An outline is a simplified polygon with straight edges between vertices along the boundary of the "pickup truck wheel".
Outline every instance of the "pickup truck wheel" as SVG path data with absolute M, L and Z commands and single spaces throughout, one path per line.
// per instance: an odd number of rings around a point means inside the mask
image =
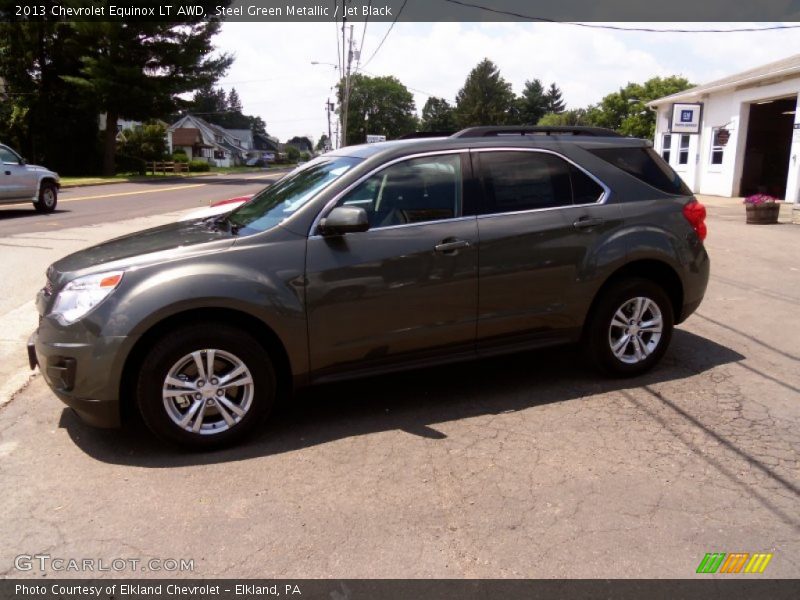
M 136 394 L 138 406 L 146 424 L 159 438 L 193 449 L 213 449 L 238 443 L 253 431 L 268 415 L 274 403 L 276 394 L 276 378 L 269 355 L 256 339 L 246 332 L 236 328 L 215 324 L 181 328 L 171 332 L 154 345 L 143 361 L 139 374 Z
M 670 342 L 674 325 L 673 308 L 669 298 L 661 286 L 649 280 L 636 278 L 621 281 L 608 288 L 599 300 L 587 325 L 584 346 L 590 360 L 596 367 L 610 375 L 627 377 L 639 375 L 651 369 L 663 356 Z
M 57 203 L 57 198 L 58 192 L 55 184 L 48 182 L 41 183 L 38 200 L 34 205 L 35 209 L 39 212 L 46 213 L 50 213 L 55 210 Z

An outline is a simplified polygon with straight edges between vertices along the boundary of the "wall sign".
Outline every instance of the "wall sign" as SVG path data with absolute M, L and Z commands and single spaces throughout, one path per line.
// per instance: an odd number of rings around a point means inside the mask
M 670 131 L 674 133 L 695 134 L 700 132 L 702 103 L 677 103 L 673 105 L 672 116 L 670 127 Z

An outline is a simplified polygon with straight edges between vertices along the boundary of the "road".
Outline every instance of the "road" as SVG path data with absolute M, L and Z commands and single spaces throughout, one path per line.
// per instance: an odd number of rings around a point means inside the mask
M 256 174 L 215 175 L 177 180 L 113 184 L 62 189 L 59 196 L 59 203 L 55 212 L 47 215 L 36 213 L 31 204 L 0 206 L 0 238 L 7 235 L 57 230 L 116 221 L 123 215 L 125 220 L 205 206 L 213 201 L 255 193 L 286 171 L 270 171 Z
M 51 394 L 39 376 L 0 411 L 0 479 L 3 483 L 4 518 L 0 520 L 0 577 L 93 576 L 102 574 L 14 569 L 16 555 L 42 553 L 66 559 L 192 559 L 193 571 L 166 573 L 177 577 L 444 578 L 536 577 L 549 578 L 691 578 L 706 552 L 767 552 L 775 554 L 764 575 L 722 575 L 718 577 L 799 577 L 800 573 L 800 334 L 800 266 L 790 249 L 800 244 L 800 226 L 745 226 L 742 207 L 729 200 L 708 199 L 712 277 L 705 301 L 695 315 L 679 327 L 663 363 L 649 375 L 631 380 L 602 379 L 583 366 L 577 353 L 569 349 L 533 353 L 316 388 L 283 405 L 265 429 L 245 446 L 215 453 L 184 453 L 160 444 L 137 422 L 119 432 L 87 428 Z M 124 570 L 104 575 L 157 577 L 165 573 Z

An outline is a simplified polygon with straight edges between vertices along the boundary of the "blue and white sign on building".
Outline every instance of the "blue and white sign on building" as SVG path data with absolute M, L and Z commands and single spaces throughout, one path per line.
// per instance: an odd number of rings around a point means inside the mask
M 677 103 L 673 105 L 671 129 L 672 133 L 692 134 L 699 133 L 700 129 L 702 104 L 698 103 Z

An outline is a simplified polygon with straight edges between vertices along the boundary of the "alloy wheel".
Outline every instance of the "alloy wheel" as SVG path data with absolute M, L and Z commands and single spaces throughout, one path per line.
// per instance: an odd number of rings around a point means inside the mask
M 612 353 L 622 362 L 628 364 L 637 364 L 647 359 L 657 348 L 662 337 L 664 324 L 662 313 L 658 305 L 650 298 L 639 296 L 625 301 L 616 311 L 613 316 L 608 331 L 608 340 Z

